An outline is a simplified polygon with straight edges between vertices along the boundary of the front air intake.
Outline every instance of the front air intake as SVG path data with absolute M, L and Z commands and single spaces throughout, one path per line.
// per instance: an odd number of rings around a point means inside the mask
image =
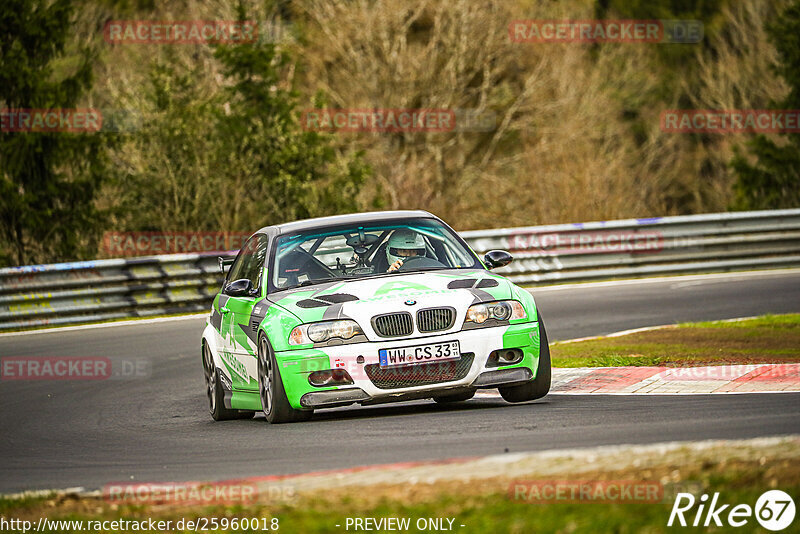
M 379 364 L 370 364 L 363 367 L 368 377 L 375 386 L 380 389 L 396 389 L 428 385 L 460 380 L 467 376 L 474 359 L 474 353 L 463 353 L 459 360 L 426 363 L 388 368 L 381 368 Z

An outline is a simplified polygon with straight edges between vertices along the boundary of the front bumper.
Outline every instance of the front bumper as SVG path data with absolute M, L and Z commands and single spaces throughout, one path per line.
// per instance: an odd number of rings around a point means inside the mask
M 398 340 L 349 344 L 321 348 L 303 349 L 276 352 L 276 358 L 289 403 L 296 409 L 330 407 L 359 403 L 367 404 L 424 398 L 476 388 L 493 388 L 527 382 L 535 378 L 539 359 L 539 339 L 538 322 L 534 321 L 514 325 L 483 328 L 432 336 L 404 338 Z M 371 379 L 367 367 L 378 365 L 378 349 L 459 340 L 463 361 L 458 364 L 461 368 L 454 378 L 447 376 L 444 380 L 402 387 L 391 387 L 391 382 L 378 383 Z M 334 387 L 313 387 L 307 379 L 311 372 L 336 368 L 345 368 L 353 379 L 353 384 Z M 521 349 L 524 357 L 517 364 L 486 368 L 490 353 L 497 349 Z M 428 364 L 415 364 L 403 368 L 408 371 L 421 369 Z M 464 366 L 466 358 L 472 358 L 468 368 Z

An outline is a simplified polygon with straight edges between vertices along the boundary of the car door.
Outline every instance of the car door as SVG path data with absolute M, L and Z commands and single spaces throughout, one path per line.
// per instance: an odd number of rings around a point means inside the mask
M 233 373 L 236 377 L 233 384 L 236 388 L 257 390 L 257 324 L 251 324 L 252 309 L 261 298 L 262 274 L 267 251 L 268 239 L 266 235 L 256 234 L 245 245 L 234 267 L 238 267 L 228 278 L 230 282 L 243 279 L 250 280 L 253 287 L 251 294 L 236 296 L 229 295 L 225 304 L 227 311 L 222 321 L 229 320 L 229 347 L 233 357 Z
M 218 344 L 220 348 L 219 356 L 227 370 L 226 374 L 230 376 L 232 382 L 237 388 L 241 388 L 243 383 L 249 382 L 246 372 L 243 372 L 242 367 L 235 354 L 235 318 L 229 305 L 233 297 L 227 294 L 227 287 L 230 283 L 243 277 L 247 268 L 247 264 L 250 260 L 247 253 L 254 239 L 252 236 L 242 248 L 230 268 L 223 284 L 222 290 L 218 298 L 218 307 L 220 316 L 219 323 L 220 323 Z

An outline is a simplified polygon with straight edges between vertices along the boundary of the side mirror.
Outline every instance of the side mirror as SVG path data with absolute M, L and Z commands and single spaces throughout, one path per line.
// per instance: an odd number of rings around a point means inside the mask
M 225 295 L 235 297 L 250 296 L 253 290 L 253 283 L 248 279 L 238 279 L 226 285 L 223 292 Z
M 505 266 L 513 261 L 513 256 L 509 252 L 502 250 L 491 250 L 484 255 L 484 263 L 486 264 L 488 269 L 492 269 Z

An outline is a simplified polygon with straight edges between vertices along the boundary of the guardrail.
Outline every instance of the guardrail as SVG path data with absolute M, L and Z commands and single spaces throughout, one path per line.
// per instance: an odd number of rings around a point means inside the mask
M 497 271 L 517 283 L 534 285 L 544 283 L 566 282 L 659 275 L 743 270 L 800 266 L 800 209 L 651 218 L 474 231 L 460 233 L 479 255 L 491 249 L 509 249 L 516 258 L 512 264 Z M 218 253 L 208 254 L 181 254 L 16 267 L 0 269 L 0 330 L 83 323 L 112 319 L 206 311 L 222 280 L 217 261 Z

